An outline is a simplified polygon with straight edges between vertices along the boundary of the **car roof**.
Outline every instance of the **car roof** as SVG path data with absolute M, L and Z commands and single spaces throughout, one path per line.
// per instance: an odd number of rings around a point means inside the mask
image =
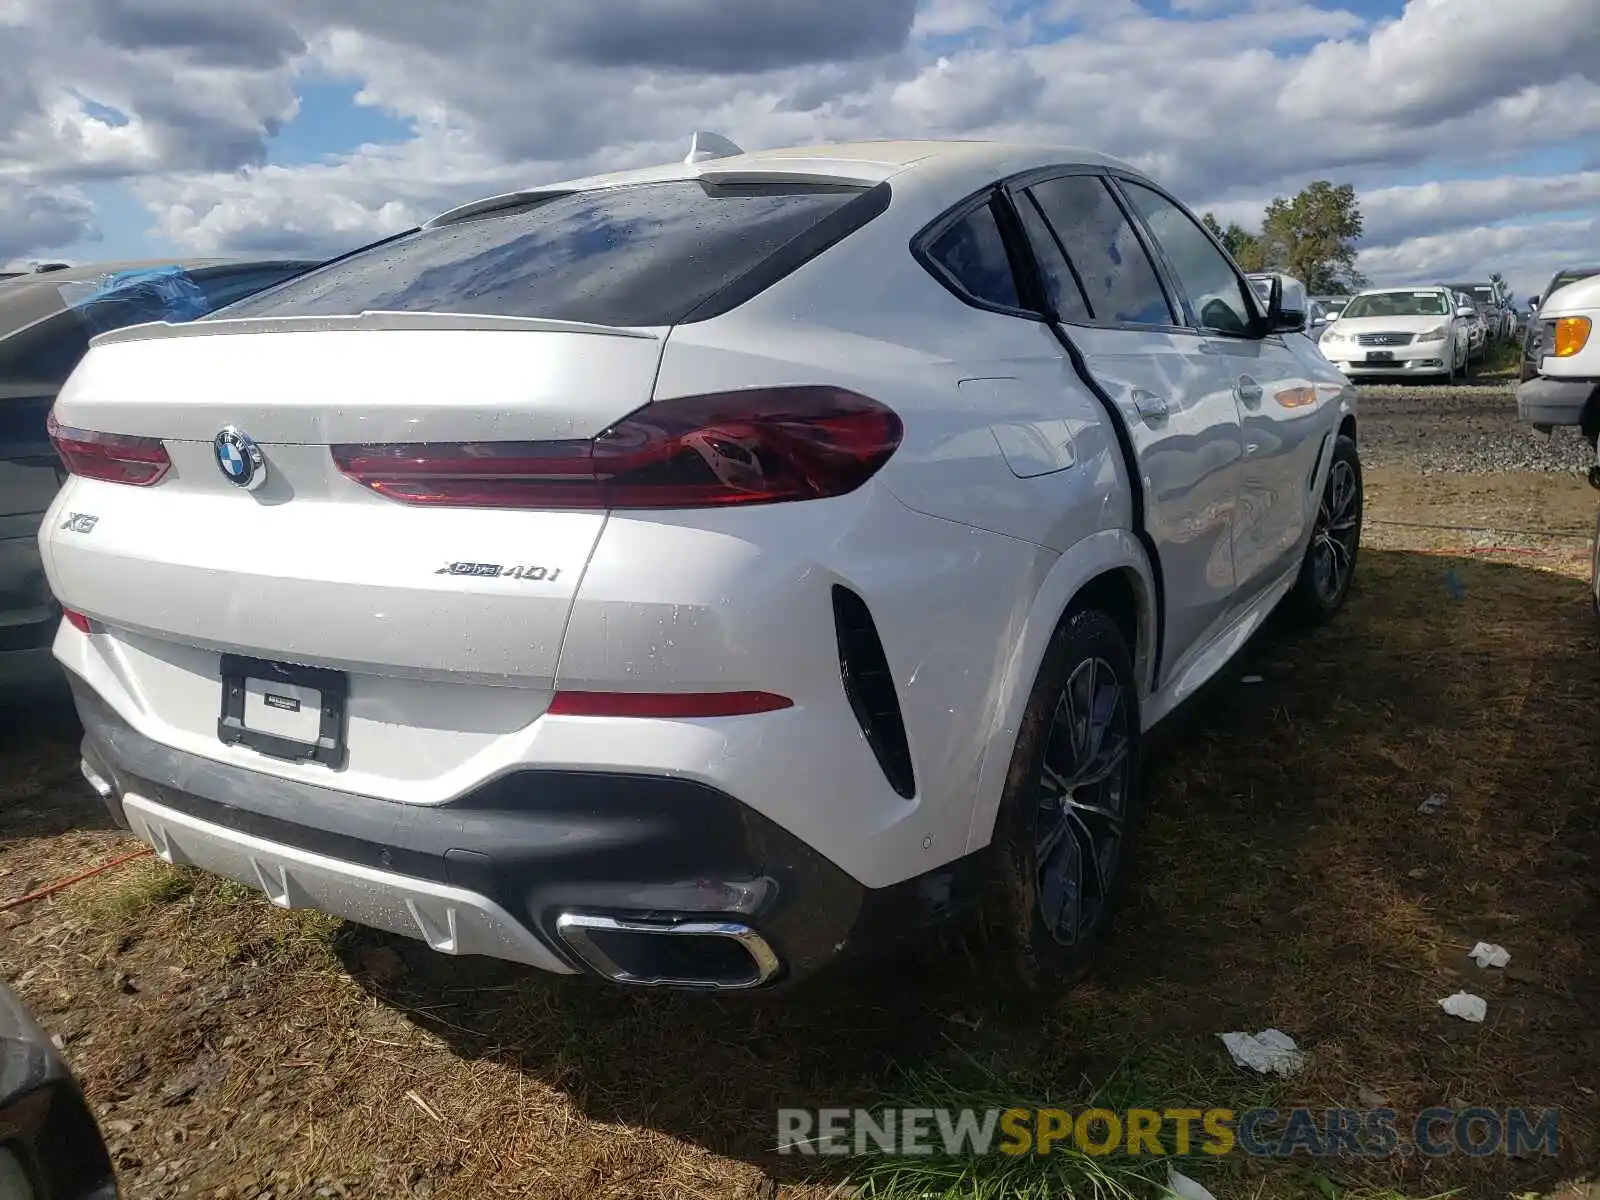
M 947 193 L 951 202 L 991 181 L 1038 167 L 1067 164 L 1113 167 L 1141 175 L 1133 165 L 1112 156 L 1074 146 L 955 139 L 861 141 L 797 146 L 740 153 L 693 162 L 681 162 L 594 175 L 528 188 L 463 204 L 427 222 L 433 227 L 545 193 L 584 191 L 648 183 L 696 180 L 732 180 L 742 177 L 787 177 L 796 180 L 831 181 L 869 186 L 894 179 L 897 188 L 932 194 Z
M 83 264 L 41 272 L 31 272 L 0 280 L 0 339 L 65 310 L 69 306 L 59 293 L 59 284 L 91 281 L 103 275 L 121 271 L 169 267 L 175 266 L 188 271 L 225 267 L 246 269 L 279 265 L 307 267 L 315 265 L 318 260 L 197 258 L 177 259 L 121 260 Z

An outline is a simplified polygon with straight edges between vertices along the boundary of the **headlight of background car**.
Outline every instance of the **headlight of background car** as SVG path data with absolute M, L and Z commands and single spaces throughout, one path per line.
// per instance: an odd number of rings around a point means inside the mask
M 1448 335 L 1448 326 L 1442 325 L 1423 331 L 1417 335 L 1416 340 L 1418 343 L 1440 341 Z

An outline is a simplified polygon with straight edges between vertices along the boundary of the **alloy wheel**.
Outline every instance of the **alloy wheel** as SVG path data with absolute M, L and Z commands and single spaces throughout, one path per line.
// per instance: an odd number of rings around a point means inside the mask
M 1337 603 L 1347 584 L 1353 568 L 1360 519 L 1358 486 L 1354 469 L 1349 462 L 1335 458 L 1319 505 L 1312 542 L 1313 580 L 1319 596 L 1327 605 Z
M 1043 924 L 1058 944 L 1075 947 L 1092 936 L 1107 908 L 1122 855 L 1133 760 L 1128 698 L 1122 680 L 1103 658 L 1089 658 L 1077 664 L 1058 699 L 1047 739 L 1038 788 L 1035 856 L 1038 905 Z

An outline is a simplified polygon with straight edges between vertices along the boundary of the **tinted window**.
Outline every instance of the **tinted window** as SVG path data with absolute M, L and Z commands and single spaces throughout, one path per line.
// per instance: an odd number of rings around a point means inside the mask
M 1135 183 L 1123 184 L 1133 207 L 1143 216 L 1186 295 L 1202 328 L 1233 334 L 1247 334 L 1252 327 L 1255 311 L 1230 261 L 1193 218 L 1161 194 Z
M 311 264 L 304 263 L 287 263 L 280 266 L 254 267 L 242 270 L 216 273 L 207 272 L 194 275 L 194 279 L 204 292 L 213 310 L 228 305 L 302 272 Z
M 89 339 L 95 331 L 86 327 L 74 312 L 64 311 L 54 317 L 44 320 L 0 341 L 0 379 L 57 386 L 64 382 L 87 351 Z
M 987 204 L 972 211 L 950 226 L 928 247 L 929 256 L 965 291 L 976 299 L 1003 306 L 1016 307 L 1020 305 L 1016 284 L 1004 242 L 991 204 Z
M 357 314 L 364 310 L 428 311 L 540 317 L 627 326 L 676 324 L 725 286 L 743 277 L 784 245 L 860 195 L 862 190 L 785 185 L 722 187 L 692 181 L 631 186 L 559 196 L 516 209 L 420 231 L 328 265 L 232 307 L 226 317 Z
M 1018 212 L 1025 232 L 1034 250 L 1052 306 L 1059 317 L 1067 321 L 1086 322 L 1092 319 L 1082 288 L 1056 239 L 1030 195 L 1019 197 Z
M 1061 243 L 1080 281 L 1092 319 L 1100 322 L 1169 325 L 1176 323 L 1158 278 L 1133 229 L 1102 179 L 1094 176 L 1068 176 L 1040 184 L 1030 190 Z

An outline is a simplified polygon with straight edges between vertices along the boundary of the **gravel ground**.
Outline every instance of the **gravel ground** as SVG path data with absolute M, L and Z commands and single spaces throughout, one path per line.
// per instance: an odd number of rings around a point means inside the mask
M 1594 462 L 1594 452 L 1575 429 L 1557 429 L 1548 437 L 1517 421 L 1513 380 L 1453 385 L 1361 385 L 1360 438 L 1364 465 L 1407 467 L 1426 474 L 1436 472 L 1494 473 L 1510 471 L 1583 472 Z

